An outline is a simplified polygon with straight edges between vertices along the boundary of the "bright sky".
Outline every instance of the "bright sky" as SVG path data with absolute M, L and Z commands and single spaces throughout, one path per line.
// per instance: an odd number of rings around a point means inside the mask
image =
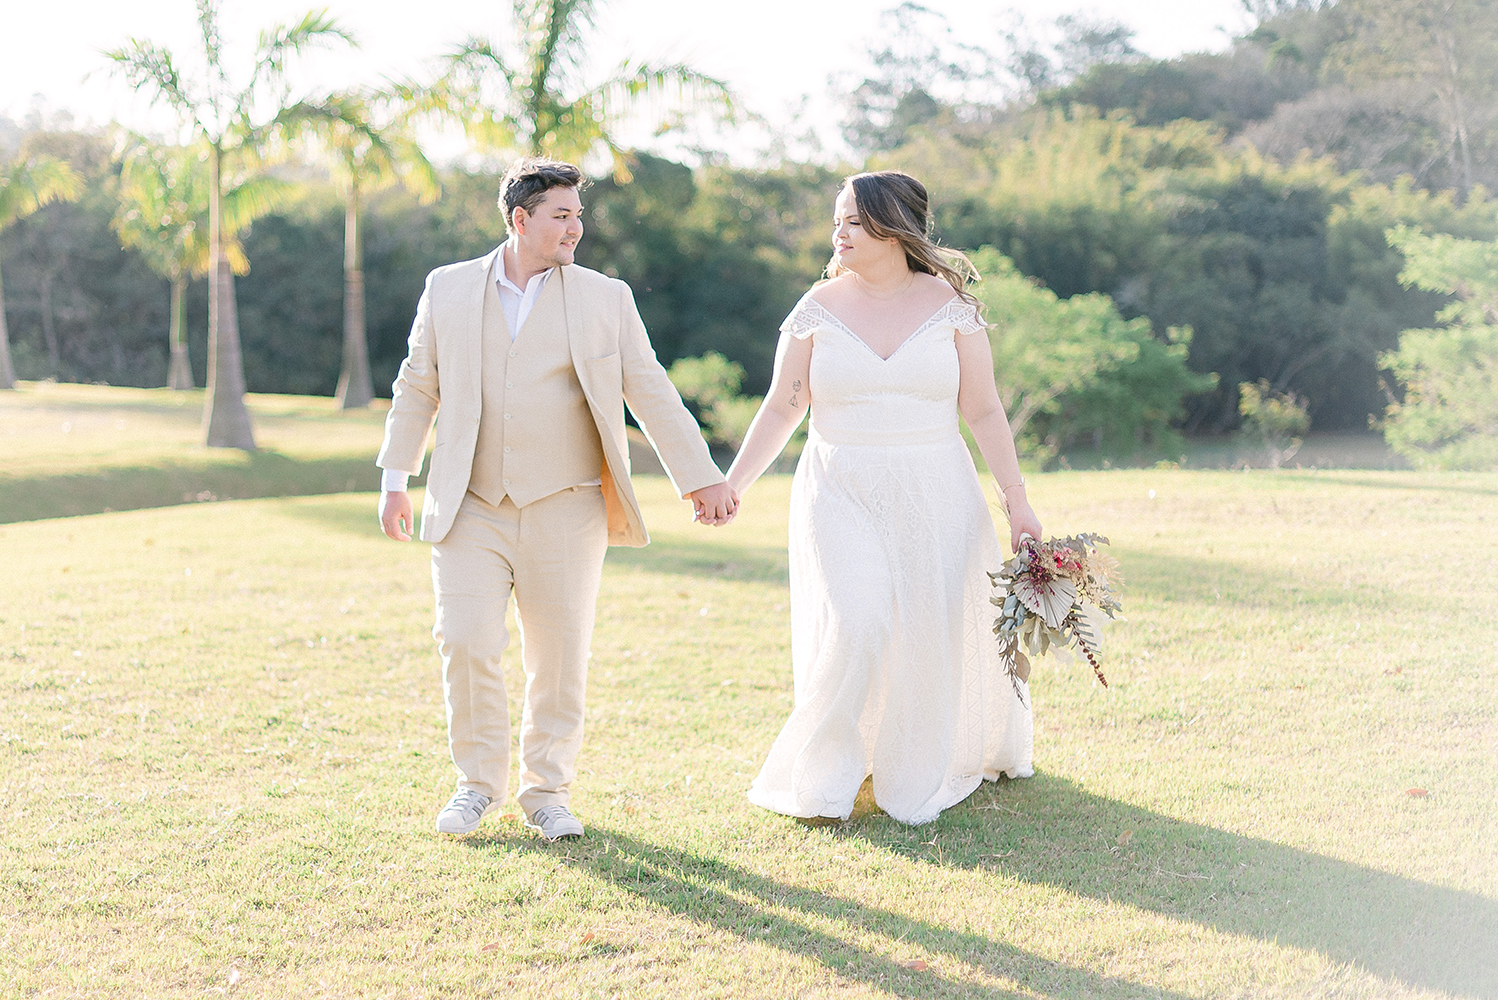
M 600 73 L 626 56 L 687 62 L 702 72 L 728 81 L 749 108 L 781 127 L 802 107 L 801 127 L 835 135 L 839 111 L 829 78 L 859 73 L 866 65 L 864 53 L 878 33 L 881 13 L 898 0 L 758 0 L 732 3 L 715 0 L 614 0 L 605 3 L 591 51 Z M 107 71 L 102 51 L 135 36 L 187 54 L 197 47 L 193 0 L 23 0 L 7 5 L 5 32 L 0 35 L 0 115 L 20 120 L 40 94 L 48 111 L 70 110 L 83 122 L 117 121 L 143 131 L 167 132 L 173 119 L 147 105 Z M 386 0 L 325 0 L 331 14 L 353 31 L 361 46 L 355 53 L 320 53 L 293 68 L 292 78 L 310 89 L 330 89 L 392 77 L 425 76 L 431 59 L 467 35 L 497 36 L 505 30 L 510 4 L 500 0 L 431 0 L 397 3 Z M 1027 23 L 1037 27 L 1063 13 L 1079 12 L 1121 20 L 1137 30 L 1135 44 L 1151 56 L 1168 57 L 1190 51 L 1221 50 L 1249 25 L 1239 0 L 1025 0 Z M 273 23 L 294 20 L 320 0 L 224 0 L 224 36 L 231 53 L 248 48 L 259 31 Z M 1013 21 L 1014 2 L 925 0 L 926 7 L 943 12 L 969 43 L 994 46 Z M 716 145 L 738 159 L 751 157 L 755 140 L 725 134 Z

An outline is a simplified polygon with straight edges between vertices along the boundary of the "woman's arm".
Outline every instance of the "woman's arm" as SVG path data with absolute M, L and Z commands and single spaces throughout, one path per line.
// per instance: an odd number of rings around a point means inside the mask
M 1017 551 L 1021 534 L 1029 534 L 1038 541 L 1042 538 L 1040 522 L 1029 504 L 1013 438 L 994 379 L 992 352 L 986 332 L 981 331 L 971 334 L 957 334 L 955 339 L 960 368 L 958 408 L 973 434 L 984 459 L 995 478 L 1007 506 L 1011 530 L 1011 548 Z
M 759 478 L 781 452 L 810 406 L 809 371 L 812 348 L 811 337 L 799 338 L 784 332 L 778 344 L 771 386 L 749 428 L 744 441 L 727 475 L 728 484 L 740 497 Z

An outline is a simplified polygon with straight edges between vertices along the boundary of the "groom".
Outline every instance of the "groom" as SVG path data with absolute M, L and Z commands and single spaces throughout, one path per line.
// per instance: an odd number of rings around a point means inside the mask
M 569 788 L 582 738 L 586 669 L 606 546 L 643 546 L 649 541 L 630 482 L 624 412 L 626 400 L 664 463 L 679 494 L 693 501 L 697 521 L 725 525 L 736 513 L 737 498 L 710 457 L 698 428 L 656 359 L 627 284 L 573 263 L 582 232 L 581 171 L 569 163 L 525 158 L 509 168 L 499 195 L 509 236 L 503 245 L 482 258 L 437 268 L 427 278 L 398 377 L 377 463 L 383 470 L 379 515 L 386 536 L 410 541 L 413 519 L 406 478 L 419 471 L 435 417 L 435 438 L 420 535 L 432 545 L 432 568 L 451 753 L 458 772 L 457 791 L 435 819 L 439 833 L 474 832 L 485 812 L 507 799 L 511 729 L 500 655 L 510 642 L 504 614 L 514 592 L 526 682 L 521 727 L 519 801 L 530 825 L 549 841 L 580 836 L 584 828 L 569 810 Z

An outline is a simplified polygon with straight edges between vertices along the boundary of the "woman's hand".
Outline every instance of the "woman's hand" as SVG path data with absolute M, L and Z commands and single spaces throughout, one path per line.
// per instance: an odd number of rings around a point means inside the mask
M 1010 489 L 1006 494 L 1011 532 L 1011 550 L 1017 552 L 1020 546 L 1021 535 L 1028 534 L 1038 542 L 1043 539 L 1041 523 L 1029 504 L 1022 487 Z

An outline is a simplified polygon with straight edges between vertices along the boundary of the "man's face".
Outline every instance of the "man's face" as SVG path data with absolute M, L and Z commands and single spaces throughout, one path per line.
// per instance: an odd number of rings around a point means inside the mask
M 584 229 L 581 217 L 582 205 L 577 188 L 555 187 L 546 191 L 532 213 L 517 206 L 513 220 L 519 251 L 526 256 L 553 265 L 573 264 L 577 245 L 583 234 Z

